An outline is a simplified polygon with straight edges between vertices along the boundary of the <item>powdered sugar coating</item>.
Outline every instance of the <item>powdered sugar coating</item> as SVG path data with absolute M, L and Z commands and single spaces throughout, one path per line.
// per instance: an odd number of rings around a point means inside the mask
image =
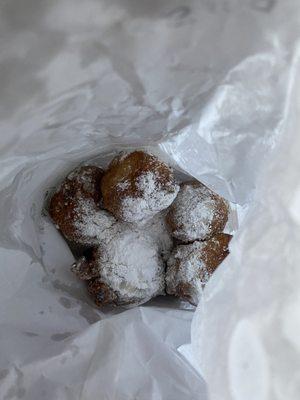
M 197 304 L 202 291 L 202 287 L 207 281 L 209 277 L 209 274 L 203 261 L 199 258 L 199 254 L 205 245 L 203 242 L 195 241 L 193 244 L 177 246 L 173 252 L 167 263 L 166 278 L 166 287 L 167 293 L 182 296 L 182 293 L 178 289 L 182 284 L 184 287 L 183 291 L 188 292 L 190 303 Z M 199 270 L 203 270 L 203 282 L 199 277 Z
M 118 295 L 119 303 L 132 304 L 140 304 L 145 302 L 157 295 L 164 294 L 164 266 L 156 244 L 152 237 L 136 229 L 126 226 L 121 228 L 110 241 L 101 243 L 95 252 L 94 258 L 100 279 L 114 291 Z
M 177 197 L 172 205 L 168 214 L 167 219 L 172 230 L 172 235 L 176 238 L 184 242 L 191 242 L 195 240 L 203 240 L 223 230 L 228 218 L 228 205 L 226 201 L 199 182 L 193 182 L 182 185 Z
M 118 190 L 123 191 L 129 188 L 130 186 L 130 182 L 127 180 L 123 180 L 125 181 L 122 181 L 117 184 L 117 188 Z
M 144 219 L 149 219 L 151 218 L 160 211 L 166 209 L 174 200 L 179 190 L 179 186 L 175 185 L 172 191 L 168 187 L 163 187 L 158 180 L 155 171 L 149 171 L 138 177 L 136 186 L 138 190 L 139 196 L 125 196 L 121 204 L 121 209 L 122 219 L 128 222 L 140 221 Z
M 101 182 L 101 189 L 103 197 L 104 207 L 114 215 L 118 219 L 126 222 L 133 223 L 142 221 L 146 219 L 151 219 L 154 215 L 168 207 L 174 200 L 179 190 L 179 186 L 175 181 L 173 170 L 169 166 L 157 159 L 157 157 L 142 151 L 134 151 L 134 152 L 117 156 L 110 164 Z
M 80 199 L 77 204 L 75 209 L 74 226 L 74 231 L 79 239 L 77 239 L 81 244 L 92 245 L 96 245 L 103 241 L 111 240 L 110 239 L 114 234 L 117 229 L 117 222 L 113 216 L 108 212 L 104 210 L 98 209 L 92 201 L 88 199 Z
M 98 169 L 97 167 L 89 166 L 85 166 L 83 167 L 79 167 L 74 170 L 70 173 L 69 174 L 66 179 L 70 181 L 72 181 L 73 184 L 77 184 L 80 189 L 81 192 L 84 192 L 88 195 L 93 196 L 95 195 L 95 178 L 92 173 L 94 169 Z
M 171 251 L 173 247 L 173 240 L 171 235 L 168 229 L 165 218 L 166 216 L 166 211 L 162 211 L 154 216 L 153 218 L 145 222 L 141 222 L 137 227 L 142 231 L 146 231 L 148 235 L 152 237 L 153 241 L 155 242 L 164 261 L 165 261 L 169 258 Z
M 79 245 L 93 245 L 102 229 L 107 229 L 108 225 L 115 223 L 113 216 L 109 217 L 106 212 L 100 209 L 101 197 L 100 184 L 103 174 L 103 170 L 94 166 L 83 166 L 77 168 L 67 176 L 52 196 L 49 207 L 49 213 L 56 226 L 64 236 L 68 240 Z M 97 232 L 94 231 L 97 226 Z
M 167 263 L 166 278 L 166 292 L 190 301 L 193 304 L 197 304 L 203 288 L 212 274 L 229 253 L 228 246 L 231 239 L 231 235 L 221 233 L 206 241 L 202 242 L 196 241 L 191 244 L 179 245 L 173 251 Z

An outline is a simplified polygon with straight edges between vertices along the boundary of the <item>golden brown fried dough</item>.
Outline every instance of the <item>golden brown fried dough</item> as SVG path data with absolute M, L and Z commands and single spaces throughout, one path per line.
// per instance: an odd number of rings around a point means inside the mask
M 110 212 L 118 219 L 129 222 L 137 222 L 152 217 L 157 213 L 165 209 L 172 203 L 176 196 L 179 188 L 175 181 L 173 171 L 169 166 L 159 160 L 154 156 L 141 151 L 135 151 L 129 154 L 121 154 L 112 161 L 103 177 L 101 184 L 104 206 Z
M 101 196 L 100 185 L 103 174 L 103 170 L 94 166 L 82 166 L 70 173 L 60 186 L 58 190 L 51 198 L 49 209 L 49 213 L 52 219 L 65 238 L 73 243 L 92 245 L 97 239 L 97 231 L 101 229 L 101 225 L 106 228 L 114 223 L 114 218 L 105 211 L 100 209 Z
M 196 241 L 190 244 L 176 246 L 168 261 L 166 273 L 166 289 L 167 293 L 189 301 L 192 304 L 197 305 L 202 289 L 216 269 L 229 253 L 228 246 L 232 236 L 227 234 L 221 233 L 204 242 Z
M 105 294 L 110 289 L 114 305 L 135 305 L 144 303 L 158 295 L 164 294 L 164 264 L 160 254 L 160 249 L 156 240 L 150 235 L 140 229 L 123 224 L 118 224 L 119 229 L 114 232 L 109 240 L 101 242 L 98 246 L 93 249 L 92 254 L 85 258 L 79 259 L 71 268 L 72 272 L 83 280 L 88 280 L 97 278 L 99 282 L 106 285 L 106 289 Z M 109 296 L 105 297 L 105 304 L 107 304 Z M 97 303 L 99 306 L 100 302 L 98 297 Z
M 223 231 L 228 219 L 229 207 L 227 202 L 204 185 L 197 181 L 194 181 L 182 184 L 176 199 L 170 208 L 167 217 L 167 222 L 172 233 L 173 237 L 185 243 L 192 242 L 195 240 L 204 240 L 217 234 Z
M 103 282 L 98 278 L 94 278 L 92 279 L 91 279 L 87 282 L 87 286 L 88 292 L 94 301 L 97 306 L 102 307 L 108 305 L 119 305 L 117 294 L 106 284 Z

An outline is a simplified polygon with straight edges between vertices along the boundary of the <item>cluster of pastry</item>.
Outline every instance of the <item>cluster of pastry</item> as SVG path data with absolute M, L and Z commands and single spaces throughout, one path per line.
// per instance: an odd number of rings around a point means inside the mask
M 173 169 L 156 157 L 143 151 L 136 151 L 129 153 L 122 153 L 112 160 L 106 171 L 96 166 L 81 166 L 69 174 L 51 198 L 49 209 L 49 213 L 56 226 L 79 256 L 71 269 L 79 278 L 86 281 L 88 290 L 97 305 L 102 306 L 109 304 L 124 306 L 141 304 L 158 295 L 171 294 L 196 304 L 203 287 L 213 272 L 228 254 L 228 244 L 231 237 L 223 233 L 228 217 L 229 208 L 227 202 L 198 181 L 177 184 Z

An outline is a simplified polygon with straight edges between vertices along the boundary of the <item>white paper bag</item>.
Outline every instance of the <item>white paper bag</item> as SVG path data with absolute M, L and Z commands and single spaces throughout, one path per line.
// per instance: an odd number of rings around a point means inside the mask
M 297 373 L 287 375 L 283 367 L 288 364 L 297 371 L 298 322 L 294 300 L 288 300 L 289 285 L 297 286 L 297 199 L 296 195 L 297 141 L 295 128 L 289 128 L 291 105 L 296 101 L 291 92 L 296 74 L 297 40 L 299 33 L 299 6 L 297 0 L 228 0 L 176 1 L 99 0 L 23 1 L 11 0 L 0 5 L 0 149 L 1 153 L 0 186 L 0 399 L 47 400 L 105 400 L 175 400 L 210 399 L 254 399 L 282 399 L 285 385 L 292 380 L 283 398 L 291 400 L 300 384 Z M 185 309 L 172 302 L 159 300 L 128 311 L 105 314 L 93 306 L 82 285 L 69 271 L 73 256 L 64 241 L 43 212 L 46 195 L 67 172 L 83 160 L 96 158 L 105 164 L 115 150 L 145 146 L 179 169 L 199 179 L 231 201 L 251 210 L 232 245 L 232 254 L 214 277 L 197 312 L 201 325 L 195 322 L 193 331 L 195 355 L 207 383 L 177 348 L 190 342 L 190 331 L 193 309 Z M 284 275 L 287 285 L 277 297 L 292 311 L 278 313 L 284 324 L 287 340 L 278 332 L 271 306 L 272 295 L 263 290 L 268 283 L 277 295 L 284 261 L 291 269 Z M 273 375 L 253 393 L 253 383 L 259 382 L 251 365 L 259 365 L 262 377 Z M 251 362 L 253 357 L 263 357 L 261 363 L 249 364 L 252 375 L 243 376 L 244 362 Z M 293 132 L 292 155 L 276 146 L 281 141 L 286 147 Z M 276 174 L 284 188 L 284 195 L 276 197 Z M 262 335 L 274 333 L 266 348 Z M 281 155 L 267 163 L 273 150 Z M 262 282 L 257 271 L 266 264 Z M 245 295 L 241 306 L 238 289 Z M 270 254 L 277 256 L 274 264 L 270 260 Z M 274 289 L 270 275 L 276 277 Z M 255 191 L 259 178 L 261 190 Z M 263 207 L 253 205 L 253 199 Z

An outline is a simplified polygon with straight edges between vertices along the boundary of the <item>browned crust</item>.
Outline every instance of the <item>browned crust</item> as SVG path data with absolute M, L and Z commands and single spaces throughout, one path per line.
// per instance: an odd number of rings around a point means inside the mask
M 206 240 L 210 238 L 223 231 L 228 220 L 229 211 L 229 207 L 227 201 L 212 191 L 200 182 L 196 181 L 190 181 L 184 183 L 180 185 L 182 189 L 187 186 L 192 186 L 196 188 L 205 186 L 209 191 L 210 196 L 214 201 L 215 205 L 215 210 L 214 217 L 211 224 L 210 231 L 206 238 L 200 240 Z M 187 233 L 185 227 L 181 224 L 180 224 L 176 215 L 178 215 L 178 211 L 176 207 L 176 202 L 170 206 L 168 213 L 166 217 L 166 221 L 171 233 L 175 239 L 182 243 L 190 243 L 201 238 L 193 238 L 187 237 Z M 177 232 L 182 232 L 182 235 L 175 234 Z
M 205 245 L 201 251 L 199 255 L 199 259 L 203 260 L 206 266 L 207 271 L 211 276 L 213 273 L 222 262 L 229 254 L 229 244 L 233 236 L 224 233 L 220 233 L 213 237 L 209 240 L 205 242 L 204 241 Z M 200 269 L 199 274 L 200 279 L 203 280 L 202 272 Z
M 95 279 L 90 279 L 87 283 L 87 288 L 88 292 L 94 301 L 97 306 L 102 307 L 106 305 L 118 305 L 118 297 L 116 293 L 106 284 L 102 282 L 100 278 L 93 278 Z
M 76 243 L 79 239 L 78 234 L 74 226 L 74 222 L 76 218 L 76 213 L 75 211 L 80 200 L 85 199 L 93 201 L 95 207 L 99 207 L 101 199 L 101 193 L 99 189 L 101 180 L 103 175 L 103 169 L 93 166 L 83 166 L 76 169 L 64 180 L 59 189 L 51 198 L 49 208 L 49 214 L 53 221 L 61 232 L 67 239 Z M 89 186 L 85 185 L 82 179 L 85 176 L 89 177 L 90 182 Z
M 174 175 L 172 169 L 152 155 L 141 151 L 135 151 L 126 155 L 122 154 L 113 159 L 103 177 L 101 184 L 101 189 L 103 197 L 104 208 L 111 212 L 115 217 L 122 220 L 123 216 L 121 205 L 124 198 L 129 197 L 141 197 L 142 195 L 137 186 L 138 177 L 148 172 L 156 172 L 157 181 L 163 190 L 170 190 L 170 192 L 174 190 Z M 121 188 L 117 185 L 125 181 L 129 183 L 127 188 Z
M 223 233 L 221 233 L 202 243 L 205 245 L 198 252 L 199 265 L 205 264 L 206 268 L 205 269 L 199 268 L 199 281 L 204 282 L 207 278 L 207 273 L 210 277 L 217 268 L 228 255 L 229 253 L 229 244 L 233 236 Z M 193 286 L 188 282 L 178 281 L 175 290 L 170 290 L 170 288 L 166 287 L 167 293 L 188 301 L 193 305 L 196 305 L 193 296 Z M 167 267 L 176 270 L 173 272 L 177 273 L 180 268 L 182 268 L 186 260 L 176 258 L 176 262 L 171 266 Z M 184 244 L 179 246 L 190 246 L 186 244 Z M 204 288 L 205 284 L 202 285 Z M 173 250 L 176 251 L 176 248 Z

